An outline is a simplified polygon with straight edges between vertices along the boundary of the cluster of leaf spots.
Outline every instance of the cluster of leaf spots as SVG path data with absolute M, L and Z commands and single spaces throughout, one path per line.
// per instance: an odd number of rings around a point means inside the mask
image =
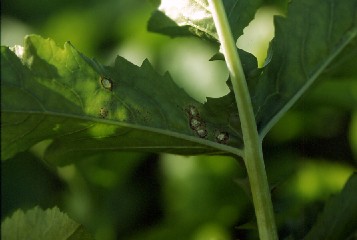
M 206 128 L 206 124 L 204 120 L 201 118 L 198 110 L 195 106 L 191 105 L 189 105 L 186 109 L 187 114 L 188 112 L 189 118 L 189 123 L 190 127 L 198 136 L 202 138 L 206 138 L 208 134 L 208 132 Z
M 113 80 L 108 77 L 104 76 L 101 75 L 99 79 L 100 85 L 105 89 L 111 92 L 113 91 L 113 87 L 114 85 Z M 109 111 L 107 107 L 101 107 L 99 111 L 99 117 L 104 119 L 108 117 L 109 113 Z
M 206 124 L 206 120 L 204 120 L 199 111 L 197 107 L 193 104 L 189 104 L 184 110 L 188 115 L 189 127 L 197 137 L 205 139 L 209 139 L 218 143 L 223 144 L 227 144 L 230 137 L 228 131 L 221 131 L 216 129 L 211 131 L 209 130 L 215 127 L 210 124 Z M 135 115 L 135 119 L 140 120 L 144 123 L 148 124 L 148 122 L 150 119 L 150 112 L 145 109 L 141 109 L 131 106 L 127 109 Z M 112 92 L 115 94 L 114 90 L 115 83 L 111 78 L 106 75 L 100 75 L 99 79 L 99 83 L 102 89 Z M 99 117 L 104 119 L 108 118 L 110 110 L 109 111 L 110 107 L 101 107 L 99 111 Z
M 206 122 L 200 114 L 198 108 L 194 104 L 190 104 L 183 110 L 188 114 L 189 126 L 199 138 L 210 139 L 218 143 L 223 144 L 227 144 L 230 137 L 228 131 L 222 131 L 215 129 L 209 135 L 209 129 Z M 141 110 L 134 107 L 129 109 L 127 109 L 134 113 L 136 119 L 140 119 L 147 124 L 150 117 L 150 113 L 146 110 Z M 99 78 L 99 82 L 102 88 L 111 92 L 113 92 L 114 84 L 113 80 L 109 77 L 101 75 Z M 109 111 L 108 107 L 101 107 L 99 113 L 99 117 L 105 119 L 109 116 Z
M 209 134 L 208 133 L 210 132 L 208 132 L 205 120 L 202 118 L 198 110 L 195 106 L 191 105 L 189 105 L 185 110 L 188 115 L 189 119 L 189 124 L 190 128 L 194 131 L 197 136 L 201 138 L 207 138 Z M 214 134 L 215 138 L 215 141 L 222 144 L 226 144 L 228 142 L 229 138 L 229 133 L 225 131 L 220 131 L 216 130 Z

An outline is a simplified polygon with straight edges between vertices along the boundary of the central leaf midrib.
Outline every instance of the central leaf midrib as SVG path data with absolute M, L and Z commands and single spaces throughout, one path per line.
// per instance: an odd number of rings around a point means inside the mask
M 130 128 L 137 130 L 141 130 L 151 132 L 168 136 L 184 140 L 190 142 L 198 143 L 198 144 L 224 152 L 240 156 L 244 155 L 243 154 L 243 150 L 235 148 L 224 144 L 220 144 L 209 140 L 193 136 L 191 136 L 181 133 L 167 129 L 162 129 L 154 127 L 146 126 L 133 123 L 122 122 L 114 120 L 106 119 L 101 119 L 88 116 L 84 116 L 72 114 L 47 111 L 42 112 L 38 111 L 20 111 L 8 110 L 4 109 L 6 110 L 2 110 L 3 114 L 10 113 L 17 114 L 15 113 L 26 114 L 30 114 L 47 115 L 55 117 L 71 118 L 77 120 L 113 125 Z M 189 148 L 191 147 L 186 145 L 185 148 Z M 166 148 L 170 148 L 173 146 L 169 146 Z

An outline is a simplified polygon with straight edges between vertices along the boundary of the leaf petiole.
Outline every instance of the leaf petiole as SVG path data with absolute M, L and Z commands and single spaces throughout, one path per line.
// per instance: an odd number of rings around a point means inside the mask
M 243 157 L 246 167 L 251 188 L 253 200 L 258 226 L 260 239 L 269 240 L 274 240 L 278 239 L 276 227 L 270 193 L 262 152 L 262 143 L 258 133 L 252 105 L 248 88 L 242 66 L 232 34 L 229 25 L 225 11 L 221 0 L 209 0 L 209 3 L 221 46 L 230 75 L 239 115 L 241 122 L 241 126 L 243 135 L 244 147 Z

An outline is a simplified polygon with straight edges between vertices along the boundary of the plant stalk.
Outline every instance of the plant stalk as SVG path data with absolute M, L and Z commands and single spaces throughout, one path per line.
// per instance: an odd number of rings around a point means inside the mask
M 244 149 L 243 156 L 250 184 L 259 232 L 259 236 L 261 240 L 277 240 L 278 238 L 270 192 L 263 158 L 262 147 L 262 142 L 258 133 L 254 114 L 250 96 L 242 66 L 238 55 L 237 48 L 230 29 L 228 20 L 221 0 L 208 0 L 222 49 L 230 75 L 239 115 L 241 123 L 244 145 Z

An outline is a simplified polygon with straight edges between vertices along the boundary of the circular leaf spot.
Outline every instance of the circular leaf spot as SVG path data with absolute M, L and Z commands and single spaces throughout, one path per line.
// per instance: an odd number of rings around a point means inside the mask
M 208 133 L 205 127 L 201 126 L 196 129 L 196 134 L 201 138 L 206 138 L 208 134 Z
M 196 130 L 197 130 L 197 128 L 205 124 L 203 123 L 205 122 L 201 121 L 203 120 L 197 117 L 191 117 L 190 120 L 189 124 L 190 124 L 191 129 Z
M 101 75 L 100 80 L 102 87 L 110 91 L 112 91 L 113 87 L 113 81 L 109 78 L 102 76 Z

